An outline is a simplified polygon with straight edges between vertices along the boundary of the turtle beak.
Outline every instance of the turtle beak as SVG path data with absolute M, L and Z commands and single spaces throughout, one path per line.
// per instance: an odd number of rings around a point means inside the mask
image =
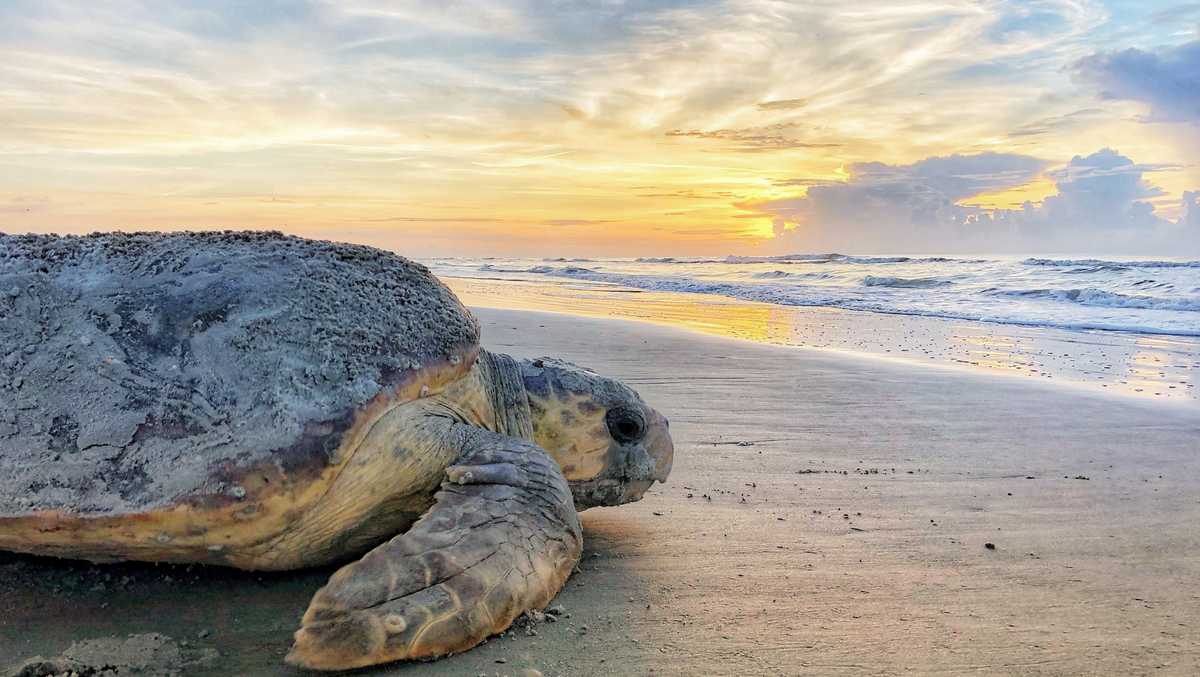
M 644 448 L 655 464 L 653 479 L 661 483 L 665 483 L 672 468 L 674 452 L 674 447 L 669 428 L 670 424 L 667 418 L 650 408 L 647 412 L 648 429 L 644 444 Z
M 674 448 L 667 419 L 647 406 L 643 411 L 647 425 L 645 434 L 637 444 L 623 445 L 614 441 L 610 447 L 610 464 L 604 473 L 592 479 L 570 482 L 576 506 L 579 510 L 600 506 L 615 506 L 639 501 L 655 481 L 665 482 L 669 475 L 673 462 Z

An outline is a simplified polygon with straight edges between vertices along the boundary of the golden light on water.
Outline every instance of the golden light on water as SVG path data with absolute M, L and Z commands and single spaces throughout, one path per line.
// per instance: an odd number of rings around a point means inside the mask
M 467 306 L 550 312 L 561 312 L 599 318 L 634 320 L 684 328 L 725 337 L 780 344 L 787 343 L 791 334 L 793 315 L 784 308 L 768 304 L 748 303 L 717 296 L 649 292 L 613 286 L 581 285 L 552 285 L 511 281 L 483 280 L 463 278 L 443 279 Z
M 743 301 L 719 296 L 649 292 L 617 286 L 569 282 L 551 283 L 453 277 L 443 279 L 469 307 L 568 313 L 592 317 L 647 322 L 727 338 L 814 349 L 1045 380 L 1123 395 L 1186 402 L 1199 400 L 1200 371 L 1194 357 L 1200 353 L 1200 338 L 1143 336 L 1120 332 L 1102 332 L 1103 339 L 1081 342 L 1079 331 L 861 312 L 822 307 L 791 307 Z

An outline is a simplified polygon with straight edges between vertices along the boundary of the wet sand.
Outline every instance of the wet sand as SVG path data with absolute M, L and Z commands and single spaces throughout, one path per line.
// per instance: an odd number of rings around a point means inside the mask
M 1016 379 L 714 337 L 643 323 L 483 309 L 487 347 L 524 356 L 557 355 L 625 379 L 671 419 L 678 450 L 673 477 L 639 504 L 584 513 L 586 549 L 580 568 L 554 603 L 563 609 L 557 620 L 517 629 L 459 657 L 371 672 L 400 675 L 560 675 L 1200 674 L 1200 444 L 1200 408 L 1089 392 L 1036 379 Z M 159 632 L 195 654 L 214 648 L 221 656 L 187 668 L 186 674 L 295 674 L 280 663 L 300 614 L 329 571 L 263 575 L 210 569 L 122 564 L 104 567 L 2 555 L 0 582 L 0 666 L 37 654 L 53 655 L 82 640 Z
M 829 307 L 796 307 L 754 302 L 709 294 L 654 292 L 618 286 L 556 281 L 537 282 L 453 277 L 444 279 L 466 304 L 476 307 L 558 312 L 602 318 L 632 319 L 758 342 L 885 358 L 913 365 L 942 367 L 1027 379 L 1055 380 L 1101 392 L 1117 393 L 1142 399 L 1200 404 L 1200 337 L 1142 334 L 1131 332 L 1068 329 L 960 320 L 925 316 L 868 312 Z

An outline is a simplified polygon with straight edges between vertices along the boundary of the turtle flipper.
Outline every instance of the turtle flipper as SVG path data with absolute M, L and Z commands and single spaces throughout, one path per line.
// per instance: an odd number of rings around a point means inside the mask
M 558 592 L 579 560 L 582 544 L 581 528 L 568 485 L 558 466 L 543 449 L 528 442 L 478 429 L 467 429 L 461 457 L 450 468 L 432 507 L 408 532 L 393 539 L 336 572 L 310 603 L 287 659 L 292 664 L 313 669 L 346 669 L 399 660 L 442 656 L 466 650 L 506 628 L 524 611 L 545 606 Z

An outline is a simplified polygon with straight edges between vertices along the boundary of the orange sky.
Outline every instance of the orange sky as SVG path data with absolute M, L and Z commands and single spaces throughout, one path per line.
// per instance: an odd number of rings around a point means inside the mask
M 1138 194 L 1166 221 L 1180 219 L 1182 191 L 1199 188 L 1196 122 L 1155 116 L 1157 101 L 1101 97 L 1103 85 L 1078 66 L 1091 55 L 1121 46 L 1168 50 L 1197 37 L 1161 17 L 1179 3 L 876 1 L 847 4 L 768 1 L 615 3 L 549 12 L 537 2 L 381 3 L 356 0 L 248 10 L 236 3 L 157 4 L 117 11 L 65 2 L 15 2 L 0 12 L 0 134 L 0 230 L 75 232 L 103 229 L 266 228 L 381 245 L 413 254 L 649 255 L 771 252 L 806 247 L 804 238 L 775 239 L 775 232 L 798 233 L 823 226 L 763 205 L 801 205 L 809 186 L 854 181 L 861 162 L 903 167 L 930 157 L 998 153 L 1038 159 L 1042 171 L 984 181 L 980 193 L 950 200 L 969 209 L 1014 209 L 1056 194 L 1055 173 L 1074 157 L 1112 147 L 1135 162 L 1147 189 Z M 875 248 L 869 232 L 848 247 Z

